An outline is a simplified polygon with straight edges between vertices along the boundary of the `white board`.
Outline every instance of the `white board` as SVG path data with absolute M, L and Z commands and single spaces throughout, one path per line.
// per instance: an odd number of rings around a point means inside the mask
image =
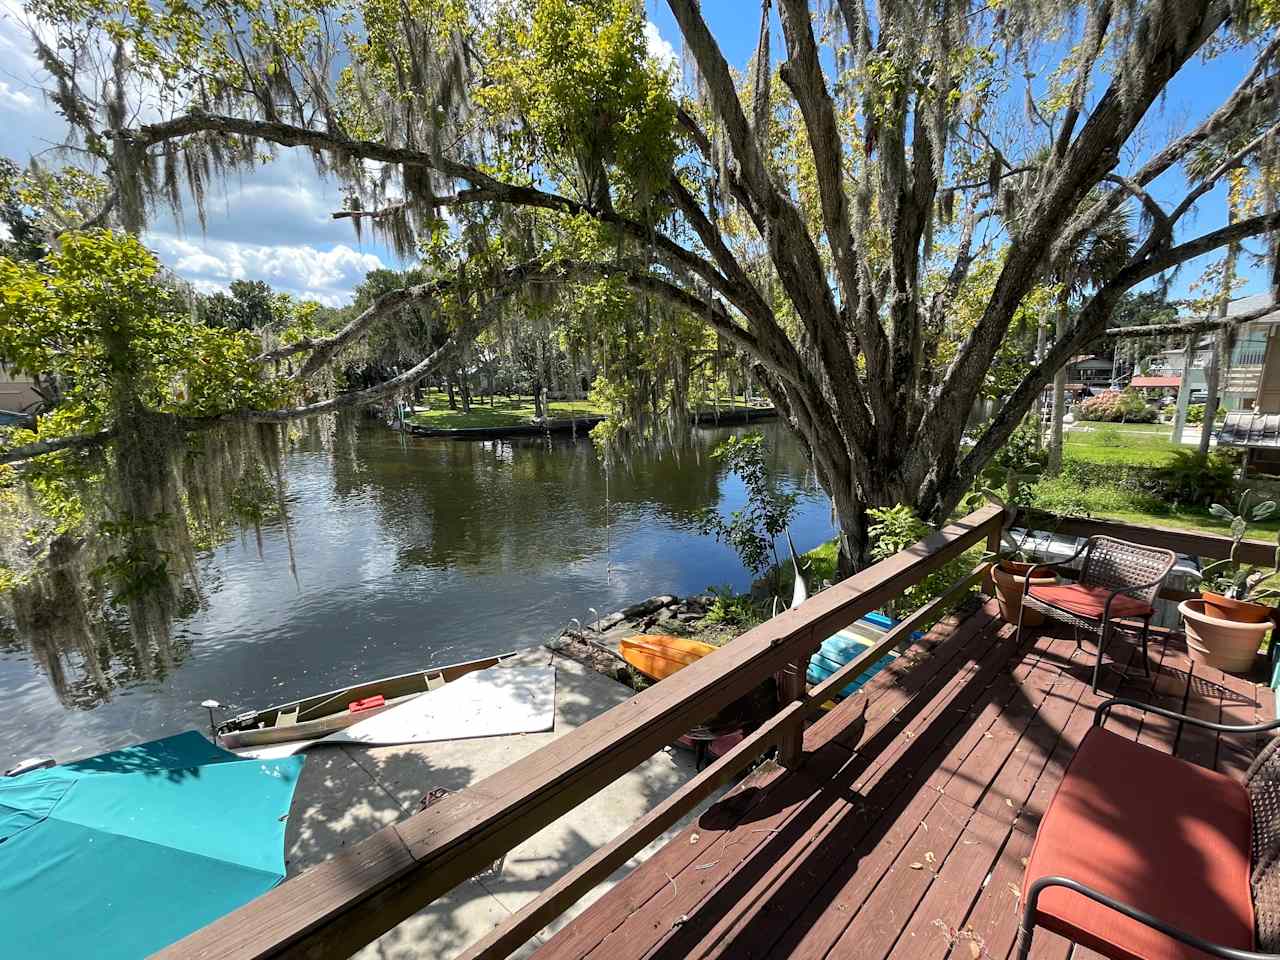
M 555 685 L 554 665 L 512 668 L 497 667 L 471 672 L 442 686 L 319 739 L 267 745 L 236 750 L 237 755 L 265 759 L 285 756 L 319 745 L 387 746 L 549 731 L 554 725 Z

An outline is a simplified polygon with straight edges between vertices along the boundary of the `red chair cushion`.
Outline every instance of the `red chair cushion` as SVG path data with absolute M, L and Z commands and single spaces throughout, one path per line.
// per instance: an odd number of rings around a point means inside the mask
M 1045 586 L 1032 586 L 1029 592 L 1030 596 L 1071 613 L 1095 619 L 1103 617 L 1106 602 L 1112 591 L 1105 587 L 1074 584 L 1056 584 Z M 1144 618 L 1152 614 L 1153 608 L 1140 600 L 1124 595 L 1117 595 L 1111 605 L 1110 612 L 1112 618 Z
M 1240 949 L 1253 949 L 1254 915 L 1250 889 L 1250 805 L 1244 786 L 1226 776 L 1188 763 L 1095 727 L 1082 741 L 1042 821 L 1024 878 L 1024 899 L 1034 878 L 1057 875 L 1075 880 L 1211 942 Z M 1038 924 L 1116 960 L 1189 960 L 1208 956 L 1071 891 L 1052 887 L 1042 891 L 1037 906 Z

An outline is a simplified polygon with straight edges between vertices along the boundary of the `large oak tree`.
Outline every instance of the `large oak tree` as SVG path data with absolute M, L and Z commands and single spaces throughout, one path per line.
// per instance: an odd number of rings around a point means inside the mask
M 303 150 L 349 185 L 350 203 L 335 218 L 382 231 L 401 249 L 420 252 L 429 281 L 383 296 L 341 331 L 265 351 L 262 361 L 300 381 L 314 376 L 396 309 L 453 297 L 452 334 L 388 387 L 281 409 L 230 409 L 213 420 L 275 421 L 314 414 L 402 387 L 438 368 L 499 313 L 489 308 L 517 289 L 547 292 L 606 282 L 699 322 L 740 353 L 806 449 L 836 509 L 846 562 L 866 560 L 865 508 L 904 502 L 932 521 L 950 513 L 1068 359 L 1105 335 L 1109 316 L 1127 291 L 1216 249 L 1277 232 L 1275 205 L 1215 229 L 1192 229 L 1222 178 L 1245 167 L 1269 185 L 1278 125 L 1276 9 L 1272 3 L 1199 0 L 980 3 L 838 0 L 814 9 L 802 0 L 763 0 L 758 50 L 743 75 L 734 72 L 696 0 L 668 0 L 687 57 L 679 78 L 646 53 L 642 4 L 564 0 L 235 0 L 84 3 L 31 0 L 32 31 L 61 111 L 114 186 L 105 212 L 138 232 L 158 203 L 199 203 L 220 172 L 251 167 L 265 150 Z M 999 394 L 995 416 L 967 443 L 965 429 L 1016 319 L 1118 213 L 1135 222 L 1136 238 L 1104 275 L 1091 277 L 1067 323 Z M 1223 56 L 1241 65 L 1233 90 L 1180 128 L 1159 113 L 1173 80 Z M 51 436 L 3 453 L 5 462 L 112 439 L 111 427 L 87 436 Z

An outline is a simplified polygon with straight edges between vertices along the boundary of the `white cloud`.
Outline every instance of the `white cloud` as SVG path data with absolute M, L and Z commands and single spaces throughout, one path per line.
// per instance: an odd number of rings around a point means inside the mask
M 644 27 L 646 46 L 648 54 L 662 65 L 678 75 L 678 58 L 672 44 L 662 37 L 656 25 L 652 21 L 646 20 Z
M 17 112 L 33 112 L 37 106 L 36 98 L 29 94 L 15 88 L 6 81 L 0 80 L 0 108 Z
M 381 268 L 384 264 L 377 255 L 355 250 L 343 243 L 324 250 L 310 245 L 265 245 L 228 241 L 206 240 L 199 244 L 173 235 L 150 235 L 148 240 L 163 261 L 202 292 L 224 289 L 231 280 L 264 280 L 276 290 L 332 306 L 341 306 L 350 302 L 354 288 L 370 270 Z

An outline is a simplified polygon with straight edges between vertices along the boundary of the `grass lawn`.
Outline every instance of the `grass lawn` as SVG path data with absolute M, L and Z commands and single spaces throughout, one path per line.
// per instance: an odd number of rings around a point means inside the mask
M 533 397 L 508 398 L 499 396 L 491 407 L 488 398 L 473 400 L 471 412 L 466 414 L 460 407 L 456 410 L 449 408 L 447 396 L 443 391 L 425 394 L 422 402 L 427 409 L 420 409 L 409 418 L 411 422 L 422 426 L 444 429 L 515 426 L 530 424 L 534 416 Z M 584 417 L 606 415 L 607 409 L 582 399 L 582 401 L 552 401 L 548 404 L 550 416 L 554 418 Z
M 1064 453 L 1066 457 L 1097 463 L 1142 466 L 1163 466 L 1171 460 L 1173 452 L 1179 449 L 1191 449 L 1172 442 L 1169 428 L 1158 424 L 1088 424 L 1074 427 L 1064 433 Z

